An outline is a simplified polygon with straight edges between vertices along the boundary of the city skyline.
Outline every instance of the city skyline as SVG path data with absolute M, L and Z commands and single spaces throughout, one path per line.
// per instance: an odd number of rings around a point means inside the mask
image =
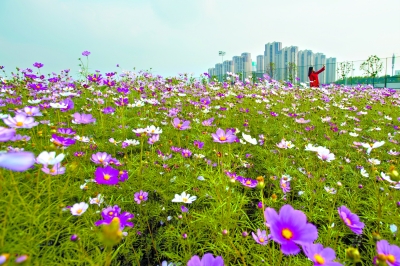
M 331 57 L 327 58 L 326 54 L 319 52 L 314 53 L 312 50 L 299 50 L 299 46 L 282 47 L 282 42 L 275 42 L 265 44 L 263 55 L 257 55 L 255 61 L 252 60 L 251 53 L 242 53 L 241 56 L 233 56 L 231 60 L 226 60 L 221 63 L 216 63 L 214 68 L 208 68 L 207 73 L 211 76 L 217 76 L 219 80 L 223 79 L 227 72 L 240 73 L 245 77 L 252 75 L 254 71 L 259 76 L 259 74 L 266 73 L 271 77 L 278 80 L 293 80 L 297 79 L 301 82 L 308 82 L 308 69 L 311 65 L 316 72 L 326 64 L 326 70 L 319 75 L 319 79 L 322 84 L 336 81 L 336 57 Z M 254 64 L 256 69 L 251 69 Z

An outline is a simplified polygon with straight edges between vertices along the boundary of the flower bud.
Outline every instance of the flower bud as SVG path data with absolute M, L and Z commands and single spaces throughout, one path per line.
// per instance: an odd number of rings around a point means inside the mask
M 349 247 L 351 248 L 346 249 L 346 258 L 350 260 L 354 263 L 359 262 L 361 262 L 360 255 L 360 254 L 357 248 Z

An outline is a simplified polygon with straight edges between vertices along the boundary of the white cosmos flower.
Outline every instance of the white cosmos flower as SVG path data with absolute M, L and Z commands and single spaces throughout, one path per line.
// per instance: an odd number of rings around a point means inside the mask
M 105 197 L 100 194 L 98 194 L 95 198 L 91 198 L 90 196 L 90 204 L 97 204 L 99 207 L 101 204 L 102 202 L 103 204 L 104 198 Z
M 61 109 L 67 108 L 67 105 L 63 103 L 62 104 L 58 103 L 50 103 L 50 105 L 52 108 Z
M 329 149 L 327 149 L 323 147 L 318 147 L 317 151 L 316 151 L 318 156 L 321 160 L 329 162 L 335 159 L 335 155 L 332 153 L 330 153 Z
M 140 144 L 141 143 L 137 140 L 130 139 L 126 139 L 124 142 L 128 143 L 128 145 L 130 145 L 135 146 Z
M 44 165 L 54 165 L 59 163 L 64 159 L 65 155 L 63 154 L 62 153 L 57 156 L 56 157 L 56 152 L 51 152 L 43 151 L 43 152 L 39 154 L 39 155 L 36 159 L 37 163 Z
M 257 141 L 256 139 L 251 137 L 251 136 L 246 134 L 242 132 L 242 135 L 243 139 L 250 143 L 250 144 L 257 145 Z
M 41 99 L 37 99 L 35 100 L 28 100 L 28 103 L 33 104 L 37 104 L 41 102 Z
M 370 153 L 372 150 L 373 149 L 380 147 L 386 142 L 382 141 L 379 141 L 381 142 L 376 142 L 372 144 L 366 143 L 361 143 L 361 146 L 367 149 L 367 154 L 371 154 Z
M 349 133 L 350 136 L 355 137 L 360 136 L 356 133 L 352 132 Z
M 190 194 L 186 194 L 186 192 L 182 192 L 182 194 L 181 195 L 175 194 L 175 198 L 171 201 L 174 202 L 181 202 L 185 203 L 190 204 L 198 198 L 195 196 L 190 196 Z
M 305 146 L 305 151 L 311 151 L 316 152 L 318 149 L 318 147 L 313 145 L 310 143 Z
M 147 133 L 158 135 L 162 133 L 162 129 L 153 125 L 149 126 L 148 125 L 145 129 Z
M 367 160 L 369 161 L 368 162 L 371 164 L 376 165 L 378 165 L 382 162 L 380 160 L 372 158 L 371 158 Z
M 360 171 L 361 175 L 364 177 L 369 177 L 369 175 L 365 169 L 363 167 Z
M 83 214 L 87 209 L 90 206 L 87 203 L 83 202 L 79 203 L 77 203 L 73 205 L 70 209 L 71 214 L 75 216 L 79 216 Z

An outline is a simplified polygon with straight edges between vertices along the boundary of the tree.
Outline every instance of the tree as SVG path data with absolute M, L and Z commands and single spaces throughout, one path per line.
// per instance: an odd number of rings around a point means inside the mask
M 383 64 L 380 59 L 380 58 L 375 55 L 371 55 L 366 61 L 361 64 L 360 69 L 361 70 L 363 70 L 366 76 L 372 77 L 373 81 L 373 87 L 375 78 L 378 74 L 383 68 Z
M 344 80 L 350 72 L 353 68 L 353 63 L 347 62 L 342 62 L 338 64 L 337 72 L 338 76 L 342 77 L 340 78 Z
M 292 84 L 294 81 L 294 79 L 296 75 L 297 69 L 297 65 L 293 62 L 289 62 L 288 65 L 288 72 L 289 80 Z
M 271 77 L 269 78 L 273 78 L 275 73 L 276 67 L 274 62 L 270 62 L 270 63 L 266 65 L 266 71 L 265 69 L 266 73 Z

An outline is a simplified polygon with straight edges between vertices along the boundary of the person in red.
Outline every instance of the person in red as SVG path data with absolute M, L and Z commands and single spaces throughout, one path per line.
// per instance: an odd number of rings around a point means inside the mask
M 313 71 L 313 67 L 309 67 L 309 69 L 308 76 L 310 80 L 310 87 L 319 87 L 319 83 L 318 74 L 324 71 L 325 69 L 325 65 L 323 65 L 323 67 L 319 70 L 316 72 Z

